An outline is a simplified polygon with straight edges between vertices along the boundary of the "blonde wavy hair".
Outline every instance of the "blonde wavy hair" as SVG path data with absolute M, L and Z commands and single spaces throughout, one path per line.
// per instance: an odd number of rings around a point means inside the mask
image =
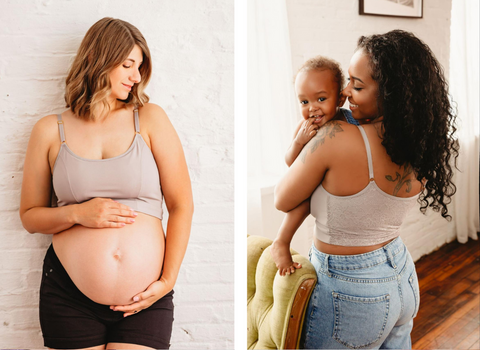
M 73 113 L 82 119 L 91 120 L 109 113 L 110 109 L 107 99 L 111 92 L 109 73 L 126 59 L 136 44 L 140 47 L 143 53 L 143 62 L 139 69 L 142 79 L 140 83 L 134 85 L 127 99 L 121 101 L 127 104 L 132 104 L 136 107 L 140 107 L 149 101 L 149 97 L 144 92 L 151 76 L 152 69 L 150 52 L 145 39 L 139 30 L 129 23 L 119 19 L 105 17 L 94 24 L 87 32 L 79 48 L 76 56 L 70 68 L 66 81 L 65 99 L 67 108 L 70 107 Z

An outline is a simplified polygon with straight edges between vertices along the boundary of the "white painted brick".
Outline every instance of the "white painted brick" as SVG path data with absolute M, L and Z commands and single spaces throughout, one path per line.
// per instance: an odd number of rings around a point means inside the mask
M 233 201 L 222 205 L 209 205 L 197 206 L 195 209 L 195 213 L 193 219 L 194 223 L 202 223 L 209 222 L 222 223 L 233 222 Z
M 64 90 L 67 71 L 88 28 L 99 19 L 106 16 L 123 19 L 137 26 L 147 39 L 153 58 L 153 75 L 147 91 L 150 101 L 163 107 L 177 131 L 183 146 L 192 179 L 196 211 L 189 248 L 176 285 L 175 303 L 180 309 L 175 321 L 171 349 L 216 349 L 233 348 L 233 200 L 233 144 L 234 140 L 233 97 L 233 2 L 226 0 L 207 0 L 149 1 L 135 8 L 126 0 L 118 0 L 113 8 L 107 2 L 87 1 L 28 0 L 2 2 L 0 37 L 0 94 L 0 213 L 0 348 L 44 348 L 38 321 L 38 297 L 43 257 L 51 241 L 51 235 L 29 234 L 23 229 L 18 213 L 24 159 L 29 137 L 35 122 L 46 115 L 65 111 Z M 223 327 L 219 335 L 208 338 L 198 333 L 202 328 L 191 328 L 190 337 L 184 337 L 185 332 L 175 328 L 175 324 L 194 326 L 198 324 Z M 199 313 L 183 311 L 200 305 L 203 309 Z
M 0 292 L 0 309 L 2 313 L 9 310 L 19 308 L 26 307 L 30 307 L 34 308 L 38 310 L 39 298 L 39 292 L 38 288 L 40 284 L 33 289 L 25 290 L 20 289 L 14 292 L 10 292 L 6 293 Z M 2 324 L 0 321 L 0 328 Z M 2 339 L 1 335 L 0 339 Z
M 13 327 L 7 326 L 6 327 L 4 323 L 0 323 L 0 337 L 3 348 L 10 349 L 44 349 L 43 340 L 40 329 L 35 331 L 31 330 L 18 330 Z
M 225 337 L 228 333 L 228 327 L 224 327 L 224 325 L 220 324 L 213 326 L 202 324 L 183 325 L 181 328 L 182 329 L 190 334 L 193 334 L 192 338 L 197 341 L 202 340 L 215 339 L 213 338 L 220 339 L 225 339 Z
M 232 266 L 227 263 L 222 263 L 216 261 L 212 262 L 202 263 L 201 265 L 195 264 L 190 264 L 186 261 L 184 271 L 186 281 L 192 284 L 199 284 L 206 280 L 213 282 L 211 283 L 223 282 L 234 283 L 234 270 Z M 233 249 L 230 249 L 230 254 L 233 255 Z
M 207 349 L 205 350 L 214 349 L 234 349 L 234 343 L 230 340 L 213 340 L 207 343 L 201 342 L 196 342 L 189 340 L 177 343 L 172 345 L 171 350 L 191 348 L 196 349 Z M 229 328 L 229 325 L 225 326 Z M 176 339 L 176 333 L 174 333 Z
M 234 253 L 233 244 L 223 244 L 221 245 L 214 245 L 199 247 L 191 246 L 191 254 L 193 257 L 193 261 L 201 264 L 210 262 L 223 263 L 230 261 Z
M 4 250 L 0 250 L 0 271 L 10 271 L 16 273 L 25 269 L 25 265 L 40 266 L 46 252 L 42 249 L 18 249 L 16 250 L 10 250 L 6 251 Z
M 231 199 L 233 191 L 234 190 L 233 185 L 215 185 L 205 186 L 202 184 L 198 184 L 195 189 L 195 195 L 197 199 L 197 203 L 201 204 L 214 203 L 222 203 L 227 200 Z
M 2 285 L 0 288 L 0 296 L 6 295 L 7 294 L 12 293 L 24 288 L 25 283 L 24 280 L 20 274 L 13 274 L 9 271 L 7 272 L 0 272 L 0 280 L 2 281 Z
M 177 325 L 182 325 L 182 320 L 189 319 L 188 315 L 192 316 L 200 323 L 212 321 L 213 324 L 219 324 L 227 322 L 229 323 L 233 323 L 233 318 L 232 305 L 227 303 L 213 303 L 209 305 L 194 305 L 190 304 L 182 305 L 175 305 L 175 319 L 180 321 L 176 321 Z
M 200 224 L 200 223 L 195 225 L 195 230 L 192 231 L 190 238 L 190 243 L 198 243 L 203 244 L 216 243 L 233 242 L 234 238 L 231 232 L 233 229 L 233 224 L 229 223 L 219 223 L 215 225 L 204 224 Z
M 211 179 L 212 183 L 221 184 L 232 184 L 233 180 L 234 170 L 232 166 L 226 167 L 207 167 L 197 168 L 195 167 L 192 169 L 198 178 L 198 180 L 203 182 L 207 179 Z
M 9 311 L 5 313 L 2 317 L 4 322 L 8 323 L 10 327 L 15 326 L 15 328 L 19 330 L 23 330 L 27 329 L 36 330 L 39 328 L 38 309 L 36 308 L 17 308 Z
M 214 165 L 218 166 L 226 163 L 229 164 L 233 164 L 233 146 L 218 146 L 216 147 L 203 147 L 199 149 L 199 160 L 201 164 L 210 165 Z
M 214 302 L 231 301 L 232 299 L 234 285 L 225 283 L 215 283 L 210 284 L 199 284 L 195 285 L 195 290 L 192 294 L 192 290 L 185 288 L 175 288 L 175 297 L 180 300 L 187 300 L 190 302 L 195 303 Z M 232 306 L 233 309 L 233 303 Z

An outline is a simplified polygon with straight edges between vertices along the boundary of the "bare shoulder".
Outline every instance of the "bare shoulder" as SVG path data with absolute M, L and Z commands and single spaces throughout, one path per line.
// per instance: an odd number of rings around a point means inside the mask
M 345 146 L 349 141 L 354 133 L 358 133 L 357 127 L 346 122 L 335 120 L 331 120 L 323 125 L 317 132 L 317 133 L 305 146 L 302 150 L 300 159 L 304 162 L 307 157 L 307 154 L 311 154 L 317 161 L 321 159 L 327 160 L 342 153 Z
M 147 145 L 151 141 L 152 149 L 153 151 L 155 145 L 160 145 L 164 146 L 178 137 L 175 130 L 166 113 L 160 106 L 152 103 L 148 103 L 139 109 L 139 115 L 141 130 L 147 140 Z
M 316 142 L 322 144 L 334 144 L 340 141 L 341 142 L 347 137 L 355 131 L 354 129 L 358 129 L 355 126 L 343 121 L 332 120 L 324 124 L 318 131 L 316 136 L 311 140 L 316 140 Z
M 161 107 L 156 104 L 152 103 L 146 103 L 143 107 L 139 107 L 139 117 L 142 126 L 146 126 L 148 130 L 152 127 L 154 128 L 159 126 L 159 124 L 164 123 L 169 121 L 168 117 L 165 111 Z
M 55 113 L 41 118 L 37 121 L 32 130 L 30 138 L 37 143 L 41 143 L 37 146 L 49 145 L 53 142 L 60 140 L 58 129 L 57 117 Z

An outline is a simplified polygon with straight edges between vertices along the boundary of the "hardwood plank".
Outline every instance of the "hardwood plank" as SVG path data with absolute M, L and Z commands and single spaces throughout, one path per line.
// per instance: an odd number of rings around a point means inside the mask
M 462 341 L 473 331 L 478 327 L 478 323 L 477 319 L 464 317 L 459 319 L 441 334 L 436 338 L 439 348 L 444 349 L 452 349 Z M 478 309 L 476 312 L 478 313 Z
M 422 308 L 422 304 L 420 304 L 420 309 L 417 317 L 418 319 L 412 333 L 412 339 L 417 340 L 419 336 L 427 335 L 435 329 L 439 325 L 444 325 L 446 320 L 451 317 L 459 318 L 465 315 L 469 309 L 473 308 L 478 301 L 477 300 L 476 295 L 465 291 L 453 300 L 438 298 L 438 303 L 431 303 L 429 308 Z M 452 323 L 448 323 L 449 327 Z
M 480 326 L 477 326 L 463 341 L 456 345 L 454 349 L 468 349 L 478 341 L 480 337 Z
M 432 257 L 432 265 L 430 262 L 430 255 L 421 259 L 416 263 L 417 273 L 419 278 L 420 290 L 424 293 L 437 286 L 441 282 L 447 278 L 459 278 L 464 276 L 457 276 L 456 272 L 457 272 L 470 264 L 469 268 L 474 268 L 471 272 L 477 274 L 479 269 L 474 266 L 480 266 L 480 248 L 477 248 L 477 244 L 470 244 L 463 245 L 458 248 L 462 250 L 460 253 L 449 256 L 442 255 L 444 259 L 438 260 Z M 436 252 L 431 254 L 434 255 L 438 253 Z
M 480 341 L 477 340 L 469 349 L 470 349 L 474 350 L 473 349 L 477 350 L 480 349 Z
M 413 341 L 413 331 L 412 334 L 412 340 L 415 344 L 415 348 L 422 348 L 433 341 L 441 334 L 454 324 L 458 320 L 465 316 L 471 309 L 475 308 L 478 304 L 478 298 L 472 298 L 469 302 L 455 312 L 449 317 L 441 322 L 436 322 L 438 323 L 432 325 L 431 329 L 427 331 L 422 331 L 419 338 Z M 414 323 L 414 330 L 420 328 L 415 326 L 415 320 Z M 418 332 L 418 330 L 415 331 Z
M 469 290 L 470 292 L 476 294 L 480 294 L 480 281 L 477 282 L 470 287 Z
M 462 347 L 467 348 L 478 347 L 478 342 L 480 335 L 478 331 L 480 307 L 480 241 L 469 240 L 465 245 L 457 242 L 453 242 L 442 247 L 435 252 L 417 261 L 416 266 L 419 279 L 421 297 L 419 313 L 414 321 L 414 327 L 411 335 L 413 348 L 420 349 L 458 348 Z

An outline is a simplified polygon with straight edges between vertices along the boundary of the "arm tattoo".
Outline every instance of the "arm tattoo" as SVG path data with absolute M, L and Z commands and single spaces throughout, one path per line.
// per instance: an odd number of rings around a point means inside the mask
M 409 165 L 404 166 L 404 171 L 402 177 L 397 171 L 396 173 L 396 177 L 394 178 L 390 175 L 385 176 L 387 180 L 393 182 L 397 182 L 396 186 L 395 187 L 393 195 L 396 196 L 405 183 L 407 187 L 405 192 L 410 193 L 412 188 L 411 179 L 407 179 L 413 171 L 413 168 Z
M 317 149 L 319 145 L 323 145 L 327 137 L 331 138 L 335 137 L 336 133 L 345 131 L 341 128 L 341 123 L 334 121 L 330 121 L 320 128 L 315 136 L 305 145 L 300 154 L 302 163 L 305 163 L 306 156 L 309 149 L 311 154 Z

